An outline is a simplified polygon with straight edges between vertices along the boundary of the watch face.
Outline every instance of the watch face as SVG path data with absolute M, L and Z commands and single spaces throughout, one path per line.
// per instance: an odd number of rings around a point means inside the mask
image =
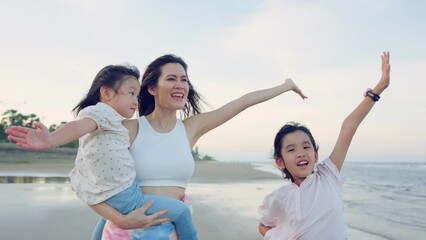
M 373 97 L 374 97 L 374 93 L 373 95 L 372 91 L 368 91 L 367 94 L 368 96 Z

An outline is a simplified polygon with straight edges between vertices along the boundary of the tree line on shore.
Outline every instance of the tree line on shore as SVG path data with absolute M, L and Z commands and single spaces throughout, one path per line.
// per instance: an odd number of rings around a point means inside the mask
M 11 142 L 7 138 L 7 134 L 5 133 L 6 129 L 7 129 L 14 125 L 28 127 L 33 128 L 33 123 L 40 122 L 40 118 L 35 114 L 31 113 L 32 114 L 23 114 L 19 112 L 15 109 L 10 109 L 5 111 L 2 115 L 0 123 L 0 142 Z M 191 150 L 193 156 L 195 160 L 215 160 L 213 157 L 206 154 L 204 155 L 200 153 L 198 148 L 196 145 L 195 149 Z M 48 128 L 50 132 L 55 131 L 63 125 L 68 122 L 62 121 L 61 123 L 55 124 L 50 125 Z M 64 147 L 77 148 L 78 146 L 78 140 L 76 140 L 60 147 Z

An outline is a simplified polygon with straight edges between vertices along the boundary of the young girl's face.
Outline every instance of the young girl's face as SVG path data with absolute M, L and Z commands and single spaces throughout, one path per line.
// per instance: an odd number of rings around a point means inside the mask
M 299 186 L 303 180 L 313 172 L 316 163 L 318 159 L 318 155 L 315 151 L 315 148 L 312 144 L 309 137 L 305 132 L 299 130 L 288 134 L 284 137 L 282 142 L 281 151 L 282 159 L 276 160 L 277 164 L 282 168 L 286 168 L 290 172 L 294 179 L 294 182 Z
M 140 85 L 138 81 L 135 77 L 129 76 L 125 76 L 123 81 L 120 87 L 117 92 L 115 92 L 113 96 L 107 103 L 109 105 L 117 111 L 121 115 L 126 118 L 131 118 L 134 114 L 138 107 L 138 97 L 140 90 Z
M 150 93 L 154 96 L 156 103 L 160 106 L 167 109 L 174 110 L 180 110 L 184 108 L 187 99 L 189 88 L 188 78 L 184 69 L 180 64 L 176 63 L 168 63 L 162 67 L 162 72 L 159 78 L 157 86 L 149 88 Z

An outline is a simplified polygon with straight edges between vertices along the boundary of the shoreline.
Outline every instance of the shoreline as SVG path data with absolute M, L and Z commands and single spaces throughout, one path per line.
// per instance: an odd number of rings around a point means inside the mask
M 204 240 L 227 239 L 262 239 L 257 230 L 258 225 L 257 218 L 257 207 L 265 195 L 282 184 L 282 178 L 276 174 L 256 169 L 251 163 L 240 163 L 209 161 L 196 161 L 195 171 L 192 179 L 187 188 L 187 192 L 192 198 L 194 213 L 194 222 L 199 233 L 199 238 Z M 30 212 L 36 207 L 37 211 L 42 217 L 33 216 L 26 220 L 13 217 L 12 220 L 19 222 L 25 222 L 25 228 L 31 232 L 36 232 L 41 235 L 50 233 L 50 229 L 61 228 L 61 232 L 69 234 L 76 240 L 75 233 L 71 229 L 79 229 L 79 239 L 87 239 L 98 218 L 95 213 L 77 199 L 68 184 L 47 183 L 49 184 L 0 184 L 1 191 L 8 197 L 1 200 L 4 206 L 10 206 L 10 208 L 1 210 L 1 215 L 9 218 L 7 222 L 13 225 L 8 225 L 4 219 L 0 223 L 0 231 L 13 238 L 10 232 L 21 232 L 16 222 L 10 221 L 9 215 L 22 215 L 15 213 Z M 1 163 L 0 176 L 4 176 L 11 173 L 18 174 L 30 174 L 38 176 L 66 176 L 73 166 L 69 164 L 62 165 L 24 164 L 7 164 L 7 168 Z M 384 240 L 389 239 L 352 227 L 348 222 L 349 239 L 359 239 Z M 55 239 L 56 237 L 43 236 L 42 239 Z M 57 226 L 62 222 L 67 222 L 64 226 Z M 62 212 L 68 212 L 65 217 Z M 74 226 L 68 229 L 66 225 Z M 27 238 L 23 236 L 15 239 Z M 43 224 L 47 227 L 40 228 Z M 27 222 L 32 222 L 29 226 Z

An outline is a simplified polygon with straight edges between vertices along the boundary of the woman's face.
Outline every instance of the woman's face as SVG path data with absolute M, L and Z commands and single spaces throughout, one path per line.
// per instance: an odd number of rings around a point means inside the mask
M 156 102 L 156 106 L 172 110 L 180 110 L 184 108 L 188 95 L 189 89 L 189 85 L 187 76 L 184 68 L 180 64 L 176 63 L 168 63 L 161 68 L 162 72 L 159 78 L 157 86 L 153 86 L 149 88 L 149 92 L 154 96 Z

